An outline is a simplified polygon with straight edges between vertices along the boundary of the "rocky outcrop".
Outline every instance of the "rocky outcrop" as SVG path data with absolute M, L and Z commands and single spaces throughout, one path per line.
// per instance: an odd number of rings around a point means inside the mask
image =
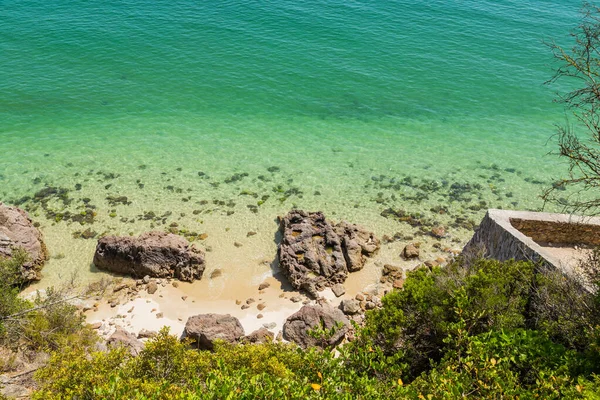
M 174 234 L 162 232 L 149 232 L 137 237 L 129 237 L 107 236 L 99 239 L 93 261 L 97 268 L 121 274 L 125 274 L 138 278 L 147 276 L 162 278 L 173 277 L 183 281 L 190 281 L 201 279 L 205 268 L 204 252 L 190 245 L 186 239 Z
M 135 335 L 131 333 L 126 331 L 122 328 L 118 326 L 113 334 L 108 338 L 107 343 L 107 347 L 116 347 L 121 346 L 126 348 L 133 356 L 137 356 L 142 349 L 143 349 L 144 345 L 141 341 L 137 339 Z
M 278 249 L 279 264 L 290 282 L 297 289 L 304 289 L 313 297 L 325 287 L 343 283 L 346 279 L 349 271 L 359 271 L 364 265 L 366 258 L 376 252 L 379 247 L 379 242 L 373 234 L 357 226 L 344 222 L 334 226 L 329 223 L 321 212 L 307 212 L 299 210 L 293 210 L 280 220 L 280 229 L 283 233 L 283 237 Z
M 0 257 L 12 257 L 16 249 L 21 248 L 28 254 L 28 260 L 20 267 L 20 281 L 25 282 L 37 280 L 41 278 L 41 269 L 44 263 L 48 258 L 48 252 L 40 232 L 33 224 L 26 212 L 16 207 L 13 207 L 0 203 Z
M 228 314 L 224 315 L 220 314 L 200 314 L 189 318 L 186 323 L 184 332 L 186 337 L 190 338 L 196 343 L 198 348 L 210 350 L 214 349 L 214 340 L 222 340 L 231 343 L 237 343 L 245 334 L 244 330 L 238 319 Z
M 342 240 L 342 249 L 349 273 L 361 270 L 366 262 L 367 258 L 371 256 L 379 250 L 379 240 L 375 237 L 373 233 L 368 231 L 362 227 L 343 221 L 335 225 L 335 230 Z
M 283 339 L 297 343 L 302 349 L 313 346 L 326 347 L 331 347 L 340 343 L 343 339 L 348 330 L 349 322 L 341 310 L 326 305 L 320 306 L 306 305 L 294 314 L 288 317 L 283 327 Z M 314 337 L 310 332 L 317 333 L 323 333 Z

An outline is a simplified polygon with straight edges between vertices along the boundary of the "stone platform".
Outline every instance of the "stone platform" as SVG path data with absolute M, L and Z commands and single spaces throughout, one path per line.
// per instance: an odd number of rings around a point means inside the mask
M 586 259 L 594 248 L 600 246 L 600 218 L 563 214 L 490 209 L 472 238 L 463 249 L 463 253 L 483 252 L 483 256 L 504 261 L 509 259 L 528 260 L 541 263 L 560 270 L 568 274 L 574 274 L 581 260 Z

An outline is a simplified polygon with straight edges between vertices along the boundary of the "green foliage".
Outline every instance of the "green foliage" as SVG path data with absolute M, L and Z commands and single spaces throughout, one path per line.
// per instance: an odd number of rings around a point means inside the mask
M 505 263 L 481 259 L 469 265 L 456 262 L 444 268 L 437 267 L 432 269 L 422 268 L 408 274 L 403 290 L 393 292 L 383 299 L 383 308 L 368 315 L 365 331 L 366 336 L 374 339 L 376 344 L 387 354 L 393 354 L 400 350 L 405 354 L 404 360 L 409 364 L 409 373 L 405 378 L 413 378 L 430 367 L 430 360 L 439 361 L 448 347 L 444 340 L 459 329 L 465 330 L 467 334 L 474 335 L 491 330 L 522 328 L 526 322 L 524 316 L 534 272 L 534 265 L 530 263 L 509 261 Z M 456 325 L 460 321 L 462 326 Z
M 34 399 L 78 398 L 83 399 L 123 398 L 140 399 L 376 399 L 535 398 L 600 398 L 600 379 L 594 374 L 600 352 L 600 325 L 594 325 L 590 315 L 579 315 L 590 328 L 580 335 L 588 347 L 579 349 L 579 339 L 565 340 L 582 325 L 571 323 L 558 330 L 561 315 L 555 314 L 557 303 L 579 296 L 581 287 L 569 285 L 529 263 L 479 260 L 467 265 L 460 260 L 446 268 L 422 269 L 410 273 L 402 290 L 392 292 L 383 299 L 384 308 L 369 313 L 365 328 L 356 327 L 358 339 L 333 351 L 315 348 L 304 350 L 292 345 L 278 343 L 234 345 L 218 342 L 212 352 L 197 350 L 163 330 L 135 358 L 122 349 L 89 355 L 83 343 L 53 353 L 49 364 L 36 374 L 41 389 L 34 394 Z M 318 328 L 312 334 L 325 338 L 333 331 Z
M 583 283 L 572 277 L 567 277 L 558 271 L 545 271 L 536 276 L 536 289 L 532 297 L 532 303 L 530 309 L 530 325 L 547 333 L 554 342 L 561 343 L 567 347 L 583 351 L 589 348 L 595 339 L 597 328 L 600 324 L 600 307 L 597 306 L 598 296 L 584 289 Z M 593 286 L 597 287 L 597 282 Z
M 431 370 L 417 378 L 406 390 L 406 395 L 440 399 L 452 399 L 465 397 L 476 398 L 536 398 L 553 399 L 582 397 L 572 376 L 571 372 L 576 356 L 574 352 L 552 342 L 543 334 L 531 330 L 518 329 L 509 332 L 493 331 L 474 336 L 469 336 L 456 350 L 447 352 L 441 362 Z
M 19 312 L 26 308 L 29 304 L 18 297 L 20 280 L 20 266 L 24 264 L 28 258 L 27 253 L 21 249 L 16 249 L 13 253 L 13 257 L 9 258 L 0 257 L 0 336 L 6 330 L 2 317 L 4 317 Z
M 84 317 L 78 313 L 75 307 L 64 301 L 65 294 L 51 288 L 47 289 L 44 297 L 39 296 L 33 301 L 28 301 L 19 297 L 20 281 L 20 266 L 28 260 L 28 254 L 23 249 L 14 249 L 12 258 L 0 258 L 0 345 L 13 349 L 44 350 L 56 350 L 65 346 L 72 346 L 74 342 L 89 345 L 96 341 L 96 335 L 88 328 L 83 325 Z
M 18 331 L 22 345 L 34 350 L 57 350 L 65 347 L 69 347 L 76 343 L 89 346 L 96 341 L 96 336 L 84 323 L 86 318 L 78 312 L 77 308 L 64 300 L 64 294 L 51 288 L 47 288 L 44 298 L 38 295 L 32 304 L 34 310 L 21 316 L 18 323 Z

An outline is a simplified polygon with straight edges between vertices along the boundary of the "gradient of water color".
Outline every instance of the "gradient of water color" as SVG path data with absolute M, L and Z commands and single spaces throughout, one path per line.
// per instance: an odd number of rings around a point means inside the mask
M 96 272 L 89 265 L 95 241 L 73 238 L 73 233 L 89 228 L 97 233 L 136 234 L 153 228 L 206 232 L 210 237 L 199 245 L 209 247 L 212 264 L 234 269 L 244 265 L 259 275 L 266 273 L 261 262 L 274 256 L 275 217 L 294 207 L 325 211 L 330 217 L 361 223 L 381 234 L 415 234 L 415 228 L 380 215 L 387 208 L 415 213 L 452 227 L 448 245 L 459 247 L 471 233 L 464 221 L 478 222 L 487 207 L 539 209 L 541 190 L 565 172 L 565 166 L 545 154 L 554 149 L 548 139 L 565 117 L 562 107 L 552 103 L 555 89 L 542 85 L 552 75 L 553 61 L 544 39 L 567 43 L 568 32 L 577 25 L 579 2 L 551 0 L 507 1 L 269 1 L 67 1 L 1 1 L 0 5 L 0 201 L 23 204 L 41 225 L 55 257 L 44 270 L 49 278 L 77 269 L 87 276 Z M 96 222 L 92 225 L 56 219 L 54 213 L 85 211 L 87 203 L 96 207 Z M 68 189 L 69 204 L 54 196 L 42 207 L 38 200 L 19 201 L 49 186 Z M 127 196 L 127 204 L 110 204 L 108 196 Z M 252 240 L 246 236 L 248 230 L 259 233 Z M 143 218 L 150 212 L 165 218 Z M 244 247 L 233 247 L 233 241 L 244 241 Z

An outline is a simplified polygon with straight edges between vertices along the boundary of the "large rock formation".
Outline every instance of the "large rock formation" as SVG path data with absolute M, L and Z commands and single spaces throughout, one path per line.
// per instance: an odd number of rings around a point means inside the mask
M 0 203 L 0 257 L 12 257 L 16 249 L 21 248 L 28 254 L 28 260 L 20 267 L 20 280 L 26 282 L 40 279 L 41 275 L 40 271 L 44 263 L 48 258 L 48 252 L 40 232 L 33 224 L 26 212 L 16 207 L 13 207 Z
M 214 341 L 218 339 L 231 343 L 237 343 L 245 334 L 244 330 L 238 319 L 228 314 L 224 315 L 220 314 L 201 314 L 189 317 L 186 323 L 184 332 L 186 337 L 192 338 L 200 349 L 212 350 L 214 346 Z
M 341 342 L 345 336 L 348 330 L 349 322 L 341 310 L 327 306 L 320 306 L 306 305 L 294 314 L 288 317 L 283 327 L 283 339 L 297 343 L 300 347 L 305 348 L 312 346 L 327 347 L 335 346 Z
M 280 228 L 283 234 L 283 238 L 278 249 L 279 263 L 291 284 L 297 289 L 304 289 L 312 295 L 327 286 L 331 286 L 345 281 L 349 271 L 358 271 L 363 267 L 367 257 L 376 252 L 379 247 L 379 241 L 369 232 L 360 227 L 346 222 L 342 222 L 335 226 L 326 221 L 325 216 L 320 212 L 307 212 L 299 210 L 293 210 L 280 220 Z
M 97 268 L 141 278 L 147 275 L 160 278 L 173 277 L 185 281 L 191 281 L 202 278 L 205 267 L 204 255 L 202 251 L 190 245 L 186 239 L 180 236 L 163 232 L 149 232 L 137 237 L 127 237 L 107 236 L 99 239 L 93 261 Z

